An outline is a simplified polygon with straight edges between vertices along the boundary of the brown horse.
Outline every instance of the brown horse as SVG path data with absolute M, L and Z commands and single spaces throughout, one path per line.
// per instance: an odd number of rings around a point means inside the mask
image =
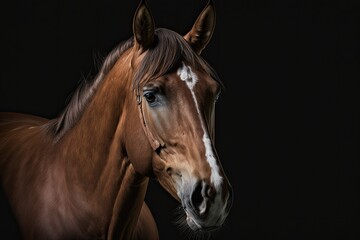
M 0 113 L 0 174 L 3 187 L 24 239 L 159 239 L 157 227 L 150 211 L 144 201 L 149 178 L 153 176 L 175 198 L 180 202 L 188 225 L 194 232 L 209 232 L 222 226 L 230 210 L 232 199 L 231 187 L 221 165 L 214 146 L 214 106 L 222 85 L 211 67 L 199 56 L 211 38 L 215 24 L 215 12 L 213 2 L 209 2 L 200 14 L 189 33 L 183 36 L 167 29 L 155 29 L 153 19 L 143 0 L 136 11 L 133 21 L 133 37 L 122 43 L 109 54 L 97 76 L 91 84 L 84 84 L 78 88 L 64 112 L 57 118 L 49 120 L 39 117 L 17 113 Z

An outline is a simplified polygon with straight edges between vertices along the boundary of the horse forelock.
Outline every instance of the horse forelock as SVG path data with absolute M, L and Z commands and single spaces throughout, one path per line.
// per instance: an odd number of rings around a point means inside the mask
M 223 86 L 218 76 L 212 67 L 199 55 L 195 53 L 191 47 L 181 35 L 171 30 L 162 28 L 158 28 L 155 32 L 155 42 L 151 48 L 147 50 L 147 52 L 143 59 L 139 68 L 134 75 L 133 88 L 135 89 L 141 84 L 166 74 L 172 71 L 176 71 L 176 68 L 183 62 L 195 69 L 202 70 L 209 74 Z

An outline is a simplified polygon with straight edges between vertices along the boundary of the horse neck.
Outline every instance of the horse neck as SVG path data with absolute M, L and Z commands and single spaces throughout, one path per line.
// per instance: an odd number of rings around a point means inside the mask
M 67 184 L 72 194 L 78 198 L 76 200 L 80 205 L 86 202 L 90 204 L 91 211 L 97 210 L 105 219 L 111 218 L 110 229 L 110 234 L 121 234 L 116 232 L 116 227 L 120 222 L 124 226 L 130 226 L 129 222 L 136 221 L 136 217 L 131 218 L 130 215 L 136 216 L 136 212 L 140 211 L 147 187 L 148 179 L 136 173 L 126 154 L 124 134 L 124 125 L 127 115 L 127 101 L 135 101 L 135 97 L 132 91 L 132 84 L 131 79 L 132 71 L 120 66 L 125 64 L 118 61 L 118 62 L 99 86 L 91 101 L 86 108 L 78 123 L 67 133 L 63 137 L 62 142 L 58 143 L 62 146 L 63 158 L 66 162 L 66 168 L 65 172 Z M 119 218 L 119 216 L 126 216 L 126 219 Z
M 121 154 L 122 146 L 119 134 L 117 135 L 119 122 L 122 118 L 124 104 L 126 96 L 126 76 L 114 76 L 111 72 L 104 78 L 95 91 L 96 91 L 84 110 L 77 123 L 64 135 L 60 141 L 60 145 L 64 150 L 60 151 L 66 155 L 68 169 L 67 170 L 68 174 L 71 179 L 77 178 L 79 185 L 85 184 L 88 188 L 95 187 L 99 183 L 99 178 L 109 162 L 110 158 L 124 158 Z M 115 156 L 114 148 L 120 150 Z

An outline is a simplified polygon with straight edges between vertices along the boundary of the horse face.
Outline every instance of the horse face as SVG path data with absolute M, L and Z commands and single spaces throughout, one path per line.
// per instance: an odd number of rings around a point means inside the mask
M 175 35 L 167 39 L 160 39 L 161 35 L 155 36 L 153 19 L 146 5 L 142 2 L 135 13 L 133 25 L 135 45 L 134 50 L 140 58 L 133 58 L 132 65 L 135 69 L 140 65 L 142 70 L 136 70 L 141 73 L 148 66 L 164 66 L 164 74 L 158 75 L 158 70 L 150 71 L 148 75 L 144 74 L 145 79 L 153 74 L 157 75 L 138 84 L 137 95 L 141 118 L 141 123 L 148 140 L 153 149 L 151 166 L 156 178 L 167 191 L 180 201 L 186 214 L 188 225 L 194 230 L 208 230 L 220 227 L 223 223 L 229 212 L 232 201 L 232 190 L 219 161 L 214 145 L 214 105 L 220 91 L 219 83 L 213 79 L 201 62 L 199 55 L 209 42 L 215 28 L 215 10 L 212 2 L 210 0 L 198 17 L 191 30 L 179 40 Z M 172 64 L 170 59 L 178 59 L 169 57 L 169 52 L 188 52 L 182 56 L 183 61 Z M 148 57 L 155 52 L 163 54 L 160 58 Z M 178 44 L 184 44 L 175 51 L 176 46 L 169 43 Z M 162 44 L 163 48 L 157 47 Z
M 154 172 L 161 185 L 170 193 L 181 202 L 187 216 L 187 223 L 194 230 L 204 230 L 220 227 L 228 214 L 232 200 L 231 188 L 220 164 L 214 145 L 214 117 L 215 103 L 220 91 L 220 85 L 206 73 L 194 69 L 183 61 L 174 72 L 148 82 L 142 89 L 142 96 L 147 101 L 143 105 L 143 113 L 148 130 L 161 146 L 154 154 L 153 161 Z

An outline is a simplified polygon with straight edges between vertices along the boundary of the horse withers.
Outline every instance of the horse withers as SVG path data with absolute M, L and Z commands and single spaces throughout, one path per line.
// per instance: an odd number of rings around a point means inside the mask
M 184 37 L 168 29 L 155 29 L 153 19 L 146 4 L 143 0 L 138 7 L 133 19 L 133 36 L 120 44 L 107 56 L 97 76 L 90 84 L 85 82 L 78 88 L 64 111 L 56 118 L 50 120 L 35 116 L 9 112 L 0 114 L 0 175 L 3 188 L 24 239 L 158 239 L 159 235 L 155 221 L 144 200 L 147 189 L 149 178 L 154 178 L 175 198 L 180 202 L 188 225 L 194 232 L 208 232 L 221 227 L 230 211 L 232 200 L 231 186 L 224 172 L 215 149 L 214 138 L 215 132 L 214 119 L 215 103 L 221 90 L 222 85 L 216 74 L 200 55 L 210 40 L 215 26 L 215 8 L 210 0 L 198 17 L 191 30 Z

